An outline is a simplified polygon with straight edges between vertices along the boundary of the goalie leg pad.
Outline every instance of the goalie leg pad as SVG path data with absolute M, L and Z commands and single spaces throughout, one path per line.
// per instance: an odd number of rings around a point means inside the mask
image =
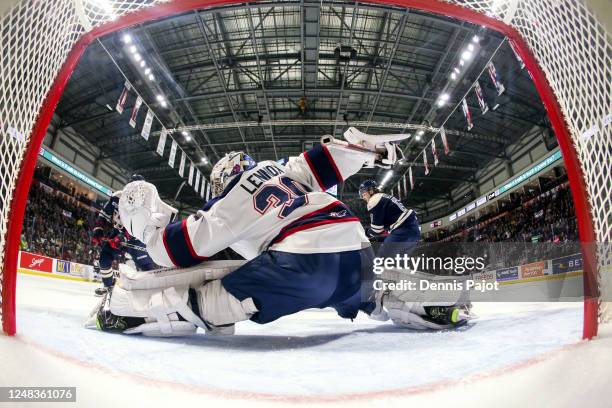
M 123 332 L 127 334 L 133 334 L 140 333 L 151 336 L 181 336 L 195 333 L 198 326 L 206 330 L 206 324 L 189 308 L 189 292 L 188 287 L 171 287 L 163 289 L 143 290 L 128 291 L 118 286 L 113 291 L 110 303 L 110 311 L 115 315 L 119 316 L 140 317 L 145 319 L 146 323 Z M 185 321 L 179 320 L 179 314 Z
M 200 314 L 210 323 L 215 326 L 221 326 L 235 323 L 240 321 L 247 320 L 258 311 L 252 299 L 248 298 L 241 301 L 236 298 L 225 289 L 220 280 L 214 280 L 206 283 L 198 289 L 196 289 Z

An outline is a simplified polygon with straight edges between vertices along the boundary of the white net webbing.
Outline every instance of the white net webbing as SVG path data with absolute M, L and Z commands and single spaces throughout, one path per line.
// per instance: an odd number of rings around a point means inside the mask
M 611 55 L 610 36 L 589 10 L 582 0 L 445 0 L 504 21 L 519 31 L 535 56 L 556 95 L 572 136 L 584 174 L 593 218 L 596 237 L 599 242 L 608 243 L 612 242 L 612 207 L 609 202 L 612 192 L 612 125 L 604 125 L 604 118 L 612 112 Z M 5 273 L 12 273 L 3 270 L 10 206 L 24 153 L 45 97 L 68 54 L 78 39 L 92 28 L 143 8 L 172 1 L 140 0 L 121 1 L 111 0 L 11 0 L 15 4 L 0 17 L 0 279 L 3 288 Z M 612 263 L 610 252 L 602 249 L 598 255 L 601 291 L 609 297 L 612 290 L 612 272 L 604 272 Z M 599 131 L 587 139 L 581 135 L 595 125 Z M 3 290 L 0 294 L 0 303 L 9 295 Z M 601 311 L 609 318 L 611 313 L 602 305 Z

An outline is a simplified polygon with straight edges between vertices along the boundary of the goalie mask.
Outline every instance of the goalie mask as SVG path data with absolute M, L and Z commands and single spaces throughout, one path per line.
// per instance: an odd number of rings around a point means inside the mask
M 215 164 L 211 172 L 210 179 L 213 197 L 219 196 L 227 186 L 235 177 L 243 172 L 254 168 L 257 164 L 252 158 L 243 152 L 231 152 L 227 154 Z

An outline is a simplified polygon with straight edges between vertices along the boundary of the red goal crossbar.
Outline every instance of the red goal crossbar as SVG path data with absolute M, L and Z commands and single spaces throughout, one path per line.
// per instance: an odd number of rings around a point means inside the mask
M 596 335 L 598 314 L 597 264 L 593 244 L 596 240 L 584 177 L 570 133 L 552 89 L 535 57 L 518 31 L 498 20 L 468 8 L 438 0 L 370 0 L 368 2 L 404 7 L 447 16 L 484 26 L 505 35 L 512 42 L 532 77 L 536 88 L 548 113 L 551 124 L 557 137 L 564 160 L 573 197 L 584 261 L 584 314 L 583 337 L 589 339 Z M 69 54 L 46 97 L 38 116 L 22 161 L 19 175 L 11 203 L 3 269 L 2 308 L 3 330 L 11 336 L 16 332 L 15 305 L 16 273 L 20 238 L 27 199 L 39 151 L 56 107 L 70 77 L 86 48 L 99 37 L 125 28 L 175 14 L 202 8 L 242 3 L 235 0 L 182 0 L 144 8 L 97 27 L 80 38 Z

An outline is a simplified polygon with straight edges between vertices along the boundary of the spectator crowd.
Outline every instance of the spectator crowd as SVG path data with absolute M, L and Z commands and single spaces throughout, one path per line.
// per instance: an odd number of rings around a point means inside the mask
M 98 208 L 91 205 L 91 201 L 81 196 L 77 198 L 35 179 L 30 190 L 21 237 L 20 249 L 26 251 L 51 257 L 80 263 L 91 264 L 94 253 L 94 249 L 91 243 L 91 236 Z
M 500 202 L 497 211 L 493 211 L 479 217 L 469 217 L 465 220 L 460 221 L 454 228 L 434 231 L 426 240 L 432 242 L 440 241 L 467 242 L 555 242 L 553 243 L 578 241 L 576 220 L 572 197 L 567 181 L 563 181 L 543 192 L 537 190 L 533 192 L 511 193 L 509 200 Z

